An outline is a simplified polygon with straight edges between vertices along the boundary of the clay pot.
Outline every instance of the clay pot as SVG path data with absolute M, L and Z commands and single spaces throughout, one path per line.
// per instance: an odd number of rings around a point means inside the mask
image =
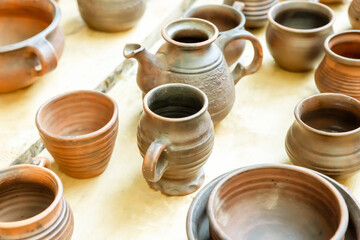
M 360 169 L 360 101 L 345 95 L 332 93 L 325 93 L 323 94 L 314 95 L 303 100 L 295 107 L 295 121 L 288 131 L 286 138 L 286 150 L 289 157 L 294 164 L 299 165 L 315 170 L 332 177 L 341 178 L 345 178 L 353 174 Z
M 196 191 L 202 184 L 204 180 L 204 175 L 203 166 L 211 153 L 214 142 L 214 133 L 213 124 L 207 110 L 208 102 L 206 95 L 200 90 L 189 85 L 183 84 L 166 84 L 153 89 L 145 95 L 143 102 L 144 111 L 139 121 L 137 133 L 137 141 L 140 152 L 144 159 L 142 168 L 143 174 L 150 187 L 163 193 L 169 195 L 185 195 Z
M 360 29 L 360 1 L 358 0 L 353 0 L 350 5 L 348 11 L 348 13 L 350 21 L 351 24 L 354 29 Z
M 56 174 L 45 167 L 50 162 L 46 159 L 42 158 L 35 158 L 33 165 L 28 164 L 16 165 L 0 170 L 0 238 L 9 240 L 14 239 L 29 239 L 70 240 L 73 232 L 74 222 L 72 212 L 69 205 L 63 196 L 63 189 L 62 182 Z
M 99 92 L 88 90 L 74 91 L 59 95 L 45 102 L 39 109 L 36 115 L 36 125 L 46 148 L 58 164 L 61 170 L 68 175 L 75 178 L 90 178 L 98 175 L 105 171 L 112 154 L 118 130 L 118 109 L 116 104 L 113 99 Z
M 170 23 L 162 29 L 162 35 L 166 41 L 160 48 L 155 55 L 151 54 L 142 46 L 138 44 L 126 44 L 123 55 L 127 58 L 135 58 L 139 63 L 137 78 L 137 83 L 144 94 L 157 86 L 169 83 L 184 83 L 192 85 L 201 89 L 207 96 L 209 100 L 209 112 L 215 125 L 225 118 L 232 108 L 235 98 L 235 89 L 234 85 L 243 77 L 254 73 L 258 70 L 262 63 L 263 54 L 261 45 L 255 36 L 243 30 L 230 31 L 223 34 L 218 38 L 218 30 L 215 25 L 203 19 L 191 18 L 185 18 Z M 248 40 L 252 43 L 254 50 L 254 57 L 249 66 L 243 66 L 238 62 L 231 73 L 223 55 L 225 47 L 232 42 L 239 39 L 244 40 Z
M 0 13 L 1 11 L 0 25 L 0 93 L 8 92 L 23 88 L 32 84 L 41 76 L 55 69 L 63 51 L 64 45 L 64 36 L 59 26 L 60 18 L 60 10 L 56 3 L 50 0 L 4 0 L 0 2 Z
M 341 195 L 331 183 L 309 170 L 304 168 L 286 165 L 255 165 L 239 169 L 223 178 L 214 188 L 209 197 L 207 208 L 207 214 L 209 219 L 211 239 L 269 239 L 286 240 L 290 239 L 305 240 L 311 239 L 324 240 L 343 240 L 348 224 L 348 211 L 345 201 Z
M 244 29 L 245 22 L 246 22 L 244 14 L 241 11 L 242 5 L 238 5 L 239 2 L 235 2 L 232 7 L 224 5 L 204 5 L 192 8 L 185 12 L 184 17 L 191 18 L 200 18 L 208 21 L 214 24 L 218 28 L 220 36 L 225 33 L 233 30 L 240 29 L 238 30 Z M 245 40 L 235 40 L 225 47 L 224 55 L 227 63 L 229 66 L 236 62 L 240 57 L 243 52 L 245 45 Z
M 315 82 L 320 92 L 332 92 L 345 94 L 351 96 L 360 100 L 360 81 L 359 83 L 360 75 L 360 30 L 353 30 L 351 31 L 346 31 L 334 34 L 328 37 L 324 43 L 325 55 L 324 59 L 318 67 L 315 73 Z
M 144 14 L 146 5 L 144 0 L 77 0 L 78 5 L 81 16 L 88 26 L 96 30 L 108 32 L 115 32 L 127 30 L 134 27 Z
M 333 33 L 334 13 L 329 7 L 319 3 L 300 1 L 289 1 L 287 2 L 282 2 L 274 6 L 270 9 L 268 14 L 269 24 L 266 33 L 266 39 L 268 48 L 276 63 L 281 67 L 289 71 L 299 72 L 308 71 L 314 68 L 323 55 L 323 44 L 326 37 Z

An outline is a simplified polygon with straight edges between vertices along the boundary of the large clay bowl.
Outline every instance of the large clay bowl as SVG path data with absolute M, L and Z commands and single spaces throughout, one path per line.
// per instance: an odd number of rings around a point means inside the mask
M 344 199 L 334 186 L 324 179 L 305 168 L 287 165 L 253 165 L 236 171 L 228 175 L 217 184 L 210 195 L 207 208 L 207 214 L 209 218 L 210 234 L 213 239 L 254 239 L 261 240 L 265 239 L 290 240 L 294 239 L 299 240 L 315 239 L 320 240 L 343 240 L 348 224 L 348 210 Z

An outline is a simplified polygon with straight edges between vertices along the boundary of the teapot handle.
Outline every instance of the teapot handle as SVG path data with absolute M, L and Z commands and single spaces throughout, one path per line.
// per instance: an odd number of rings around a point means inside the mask
M 252 34 L 245 30 L 240 29 L 238 30 L 230 31 L 220 36 L 217 40 L 217 44 L 224 53 L 224 51 L 226 46 L 231 42 L 235 40 L 244 39 L 250 41 L 253 47 L 254 51 L 254 57 L 252 61 L 248 66 L 244 66 L 238 62 L 232 72 L 232 76 L 235 84 L 243 77 L 257 72 L 261 65 L 263 60 L 263 50 L 261 45 L 258 39 Z
M 156 141 L 152 142 L 147 151 L 144 157 L 142 168 L 143 175 L 146 180 L 152 182 L 158 182 L 161 178 L 165 172 L 168 167 L 168 161 L 160 159 L 162 153 L 166 148 L 168 146 L 159 140 L 154 140 Z

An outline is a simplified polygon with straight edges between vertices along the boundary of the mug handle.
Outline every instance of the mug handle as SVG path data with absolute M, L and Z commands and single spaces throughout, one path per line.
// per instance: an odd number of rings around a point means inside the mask
M 50 169 L 51 169 L 51 164 L 50 160 L 46 157 L 34 157 L 31 162 L 32 165 L 35 165 L 40 167 L 44 167 Z
M 240 12 L 241 12 L 243 11 L 245 7 L 245 3 L 240 1 L 234 1 L 234 3 L 232 5 L 233 8 Z
M 144 157 L 142 168 L 143 175 L 146 180 L 150 182 L 158 182 L 161 178 L 167 169 L 168 167 L 168 161 L 162 160 L 160 158 L 162 152 L 166 149 L 167 145 L 163 143 L 159 140 L 154 140 L 156 141 L 152 142 L 147 151 Z
M 232 72 L 232 76 L 235 84 L 243 77 L 254 73 L 258 71 L 258 70 L 262 64 L 263 58 L 263 50 L 261 44 L 257 38 L 252 34 L 245 30 L 239 29 L 236 30 L 230 31 L 222 35 L 216 40 L 218 45 L 220 49 L 224 52 L 226 46 L 231 42 L 235 40 L 242 39 L 249 40 L 253 46 L 254 52 L 254 57 L 252 61 L 248 66 L 244 66 L 238 62 Z
M 44 37 L 39 40 L 32 43 L 28 46 L 33 53 L 39 58 L 41 66 L 41 70 L 37 71 L 35 69 L 36 75 L 41 76 L 53 70 L 57 67 L 58 59 L 58 57 L 54 48 L 50 42 Z

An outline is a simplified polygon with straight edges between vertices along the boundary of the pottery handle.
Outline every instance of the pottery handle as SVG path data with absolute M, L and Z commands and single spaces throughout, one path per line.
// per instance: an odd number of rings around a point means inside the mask
M 35 70 L 36 74 L 39 76 L 41 76 L 53 70 L 57 67 L 58 59 L 58 57 L 54 48 L 50 42 L 44 38 L 40 40 L 32 43 L 28 46 L 33 53 L 39 58 L 41 66 L 41 70 Z
M 245 3 L 240 1 L 235 1 L 232 5 L 233 8 L 240 12 L 243 10 L 244 10 L 245 6 Z
M 143 162 L 142 170 L 144 178 L 148 181 L 153 182 L 157 182 L 159 181 L 166 170 L 168 166 L 168 162 L 164 160 L 163 161 L 160 157 L 162 153 L 165 149 L 167 145 L 158 140 L 155 140 L 149 147 L 145 155 Z
M 49 159 L 45 157 L 34 157 L 31 162 L 32 165 L 36 165 L 40 167 L 44 167 L 50 169 L 51 169 L 51 163 Z
M 245 30 L 240 30 L 230 31 L 220 36 L 217 40 L 217 44 L 224 53 L 225 48 L 230 42 L 241 39 L 248 40 L 250 41 L 253 47 L 254 51 L 254 56 L 252 61 L 248 66 L 244 66 L 238 62 L 232 72 L 232 76 L 235 84 L 243 77 L 257 72 L 261 65 L 263 60 L 263 50 L 261 44 L 257 38 L 252 34 Z

